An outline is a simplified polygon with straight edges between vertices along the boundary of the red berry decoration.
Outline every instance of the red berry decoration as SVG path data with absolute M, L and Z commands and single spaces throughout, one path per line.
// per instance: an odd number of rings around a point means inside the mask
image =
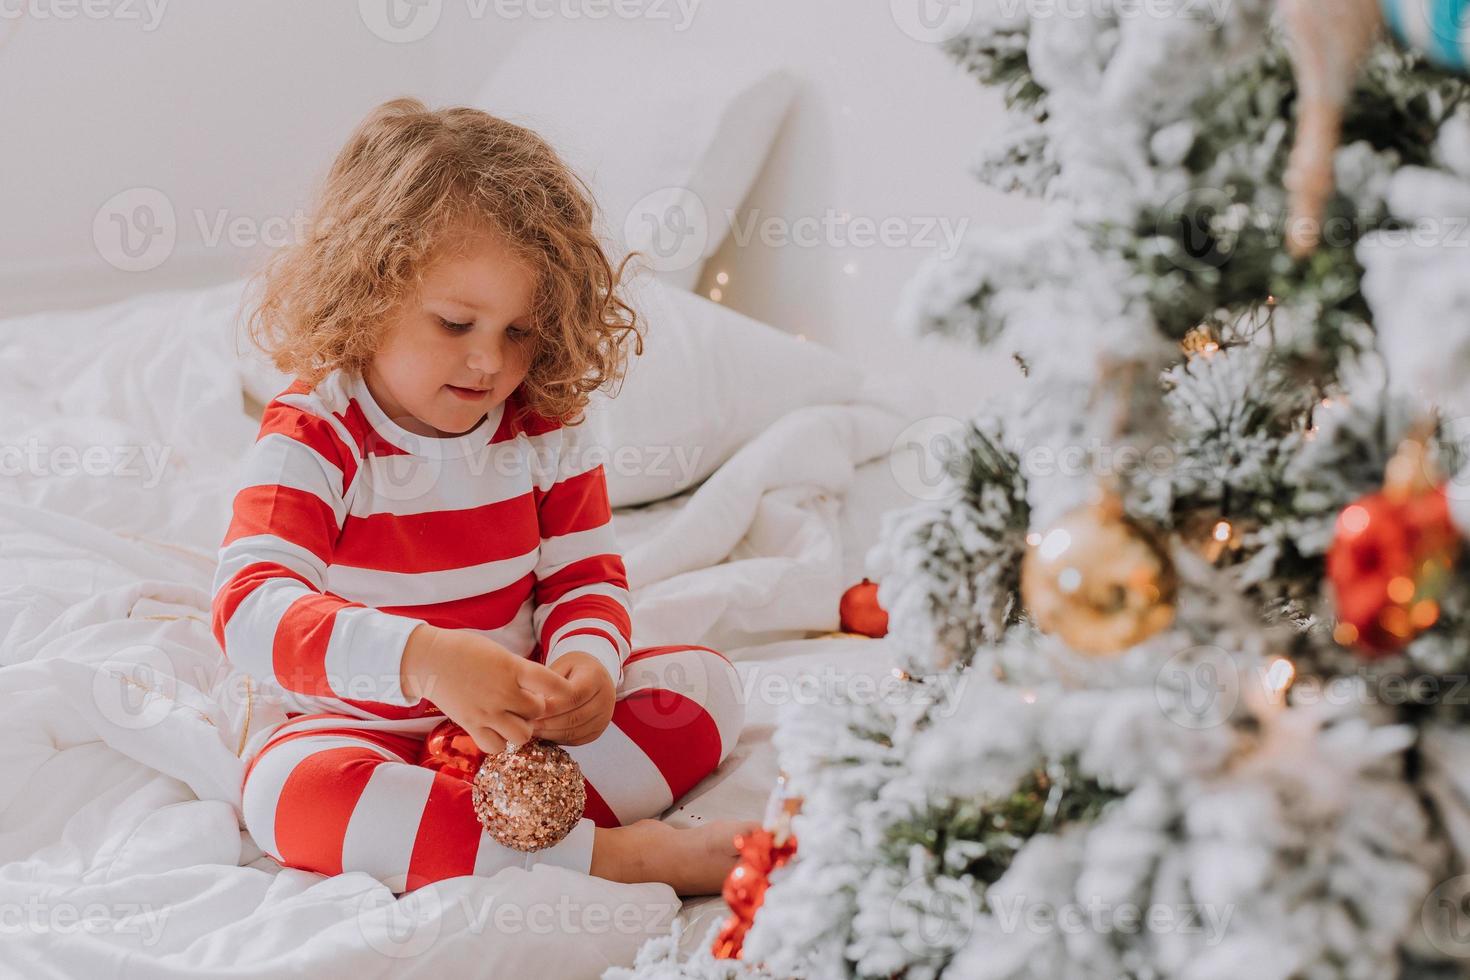
M 803 802 L 800 797 L 785 796 L 786 775 L 782 772 L 767 804 L 767 814 L 762 827 L 748 834 L 737 834 L 733 841 L 742 857 L 723 882 L 722 895 L 731 910 L 711 945 L 711 953 L 715 958 L 739 960 L 742 956 L 744 939 L 763 903 L 772 873 L 794 858 L 797 848 L 797 840 L 791 831 L 791 820 L 800 810 Z
M 1338 620 L 1333 636 L 1339 644 L 1358 648 L 1365 656 L 1385 656 L 1401 651 L 1408 642 L 1439 620 L 1439 599 L 1459 553 L 1461 538 L 1452 521 L 1443 483 L 1433 483 L 1426 461 L 1425 439 L 1411 436 L 1400 448 L 1389 468 L 1384 490 L 1359 499 L 1339 513 L 1334 540 L 1327 554 L 1326 571 L 1335 595 Z
M 839 606 L 840 627 L 842 631 L 878 638 L 885 636 L 888 629 L 888 615 L 878 603 L 877 596 L 879 585 L 864 577 L 861 582 L 847 589 L 841 598 Z
M 733 912 L 723 925 L 710 950 L 716 958 L 737 959 L 741 957 L 744 939 L 763 900 L 769 884 L 769 874 L 789 861 L 796 851 L 796 838 L 788 837 L 779 844 L 773 831 L 759 829 L 748 835 L 736 835 L 734 842 L 742 857 L 723 884 L 722 895 Z

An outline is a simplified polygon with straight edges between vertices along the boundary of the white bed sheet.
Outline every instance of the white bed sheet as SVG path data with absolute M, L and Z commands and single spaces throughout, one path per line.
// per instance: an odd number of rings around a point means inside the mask
M 12 448 L 0 492 L 0 745 L 0 965 L 29 975 L 192 976 L 217 972 L 245 976 L 318 971 L 370 977 L 463 974 L 583 978 L 628 962 L 646 937 L 666 932 L 679 901 L 663 885 L 622 885 L 548 868 L 437 883 L 399 900 L 365 874 L 328 877 L 283 868 L 259 851 L 238 823 L 239 750 L 249 736 L 283 716 L 225 664 L 209 631 L 209 587 L 240 451 L 254 436 L 229 335 L 217 328 L 220 296 L 202 291 L 151 296 L 99 309 L 0 321 L 0 446 Z M 753 697 L 746 731 L 730 758 L 666 817 L 673 823 L 760 814 L 776 773 L 768 735 L 781 699 L 758 682 L 823 666 L 886 670 L 884 643 L 850 638 L 801 639 L 836 627 L 836 601 L 857 556 L 877 534 L 843 542 L 841 502 L 864 463 L 872 485 L 882 486 L 881 461 L 902 421 L 881 405 L 856 403 L 795 411 L 747 446 L 705 483 L 676 499 L 615 515 L 634 588 L 635 642 L 706 642 L 733 655 Z M 619 925 L 501 929 L 486 913 L 499 907 L 553 911 L 632 910 Z M 711 898 L 691 906 L 700 917 L 718 917 L 720 902 Z

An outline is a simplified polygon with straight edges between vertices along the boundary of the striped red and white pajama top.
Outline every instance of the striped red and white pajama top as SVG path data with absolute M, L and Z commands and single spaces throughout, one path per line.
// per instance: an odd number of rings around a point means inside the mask
M 262 850 L 284 865 L 329 874 L 366 871 L 400 893 L 443 878 L 548 862 L 584 871 L 590 868 L 593 826 L 615 826 L 662 812 L 723 761 L 738 737 L 745 715 L 736 672 L 720 653 L 697 645 L 632 648 L 629 585 L 613 526 L 602 455 L 583 425 L 564 426 L 526 409 L 519 387 L 466 435 L 437 439 L 406 430 L 385 414 L 356 372 L 337 370 L 310 389 L 299 380 L 269 403 L 243 469 L 213 586 L 212 629 L 228 660 L 286 706 L 287 720 L 256 735 L 246 747 L 241 807 L 244 824 Z M 481 828 L 470 804 L 470 784 L 415 764 L 424 736 L 445 717 L 431 701 L 407 699 L 400 685 L 402 652 L 410 632 L 420 623 L 480 632 L 521 655 L 549 664 L 573 650 L 596 656 L 618 683 L 613 721 L 599 739 L 566 749 L 581 765 L 587 784 L 588 809 L 575 831 L 555 847 L 527 854 L 504 848 Z

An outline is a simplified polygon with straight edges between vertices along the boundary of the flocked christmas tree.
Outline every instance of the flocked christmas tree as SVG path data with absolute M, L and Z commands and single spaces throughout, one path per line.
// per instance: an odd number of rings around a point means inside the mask
M 1470 523 L 1470 476 L 1461 446 L 1470 362 L 1470 83 L 1454 66 L 1464 2 L 1405 0 L 1416 12 L 1388 25 L 1427 55 L 1374 30 L 1376 0 L 1288 1 L 1284 21 L 1268 0 L 1096 0 L 1089 4 L 991 3 L 946 50 L 982 83 L 1001 87 L 1013 122 L 978 171 L 991 185 L 1044 198 L 1047 218 L 1033 229 L 978 233 L 955 259 L 925 268 L 905 298 L 904 325 L 1011 352 L 1027 381 L 1008 405 L 985 404 L 947 458 L 947 495 L 889 516 L 869 562 L 890 620 L 903 697 L 790 711 L 775 734 L 782 767 L 802 799 L 796 859 L 774 874 L 739 961 L 677 957 L 673 938 L 649 944 L 636 967 L 607 977 L 1313 978 L 1465 975 L 1470 952 L 1470 559 L 1459 544 Z

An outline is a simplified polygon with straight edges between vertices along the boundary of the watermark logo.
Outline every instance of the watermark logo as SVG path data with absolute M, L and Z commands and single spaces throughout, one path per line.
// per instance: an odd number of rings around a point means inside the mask
M 925 43 L 936 44 L 947 42 L 964 32 L 973 19 L 975 7 L 974 0 L 890 0 L 890 13 L 895 23 L 903 33 L 914 39 Z
M 151 33 L 160 26 L 169 0 L 0 0 L 0 21 L 70 21 L 81 17 L 91 20 L 108 20 L 138 23 L 144 33 Z
M 643 251 L 656 271 L 674 271 L 690 268 L 703 260 L 714 236 L 712 222 L 721 221 L 736 246 L 742 249 L 756 241 L 769 248 L 791 248 L 842 250 L 882 248 L 934 250 L 943 261 L 952 258 L 962 245 L 970 219 L 938 215 L 865 215 L 830 207 L 815 213 L 794 215 L 766 213 L 755 207 L 742 213 L 731 207 L 714 216 L 700 197 L 686 187 L 664 187 L 643 196 L 628 210 L 623 227 L 624 244 L 631 250 Z
M 758 208 L 750 210 L 743 220 L 731 209 L 725 213 L 735 243 L 742 248 L 758 237 L 762 244 L 772 248 L 788 247 L 837 249 L 904 248 L 935 250 L 941 260 L 949 260 L 957 253 L 967 230 L 969 219 L 934 215 L 887 215 L 880 218 L 829 207 L 820 213 L 795 216 L 763 214 Z
M 177 239 L 177 221 L 172 203 L 162 191 L 151 187 L 133 187 L 120 192 L 104 203 L 95 214 L 93 224 L 93 242 L 99 254 L 110 265 L 124 272 L 143 272 L 159 267 L 172 253 Z
M 1470 875 L 1460 875 L 1442 882 L 1429 893 L 1421 907 L 1421 925 L 1427 938 L 1434 948 L 1451 957 L 1462 960 L 1470 958 Z
M 698 195 L 684 187 L 666 187 L 646 195 L 633 205 L 624 221 L 624 241 L 629 249 L 644 252 L 655 271 L 666 272 L 690 268 L 702 260 L 710 238 L 709 215 L 704 203 Z
M 11 444 L 0 443 L 0 476 L 73 479 L 81 477 L 97 477 L 111 480 L 138 479 L 143 490 L 155 489 L 163 480 L 170 458 L 171 447 L 166 445 L 80 445 L 68 443 L 50 444 L 31 436 L 19 443 Z
M 410 43 L 426 37 L 438 24 L 442 11 L 442 0 L 357 0 L 360 19 L 371 33 L 383 40 L 392 43 Z
M 535 20 L 598 21 L 610 19 L 668 22 L 674 32 L 685 32 L 692 24 L 702 0 L 464 0 L 464 15 L 474 22 L 492 15 L 499 21 Z M 440 22 L 443 9 L 443 0 L 359 0 L 359 18 L 372 34 L 387 42 L 401 44 L 419 41 L 434 31 Z
M 956 879 L 942 877 L 932 880 L 922 878 L 911 880 L 896 894 L 890 906 L 890 923 L 893 932 L 910 953 L 924 957 L 933 956 L 937 950 L 954 950 L 963 945 L 973 932 L 979 901 L 973 890 Z
M 720 655 L 698 648 L 674 650 L 646 657 L 625 665 L 622 689 L 633 691 L 620 699 L 620 703 L 631 715 L 650 727 L 662 730 L 684 729 L 702 719 L 712 701 L 713 692 L 718 691 L 717 701 L 733 701 L 741 696 L 740 683 L 736 671 Z
M 172 710 L 178 690 L 178 679 L 172 663 L 162 649 L 154 645 L 140 644 L 124 648 L 99 665 L 93 675 L 92 692 L 94 703 L 105 718 L 118 727 L 130 730 L 139 730 L 152 727 L 162 722 Z
M 1029 901 L 1023 896 L 1011 896 L 1003 900 L 990 902 L 989 906 L 1001 931 L 1008 933 L 1023 931 L 1035 934 L 1166 934 L 1199 935 L 1206 946 L 1216 946 L 1224 939 L 1235 910 L 1234 904 L 1219 906 L 1207 903 L 1152 903 L 1145 905 L 1130 902 L 1112 903 L 1094 895 L 1085 902 L 1065 902 Z
M 80 933 L 117 936 L 136 935 L 138 944 L 145 948 L 155 947 L 161 938 L 170 910 L 145 903 L 121 903 L 49 901 L 35 894 L 22 901 L 0 901 L 0 936 L 66 935 Z
M 374 888 L 364 893 L 357 902 L 356 919 L 359 932 L 368 945 L 380 954 L 393 959 L 405 959 L 418 956 L 428 951 L 439 938 L 444 914 L 443 902 L 437 889 L 430 887 L 421 887 L 400 898 L 383 888 Z M 403 887 L 406 883 L 385 881 L 386 885 Z
M 1155 676 L 1155 696 L 1159 707 L 1170 720 L 1184 728 L 1199 730 L 1218 726 L 1231 716 L 1240 698 L 1240 672 L 1233 657 L 1223 648 L 1207 645 L 1199 645 L 1180 651 L 1166 661 Z
M 900 432 L 892 444 L 888 458 L 890 471 L 897 486 L 916 500 L 936 501 L 945 497 L 953 485 L 946 468 L 946 461 L 956 456 L 962 449 L 962 423 L 957 419 L 947 416 L 929 416 L 913 422 Z

